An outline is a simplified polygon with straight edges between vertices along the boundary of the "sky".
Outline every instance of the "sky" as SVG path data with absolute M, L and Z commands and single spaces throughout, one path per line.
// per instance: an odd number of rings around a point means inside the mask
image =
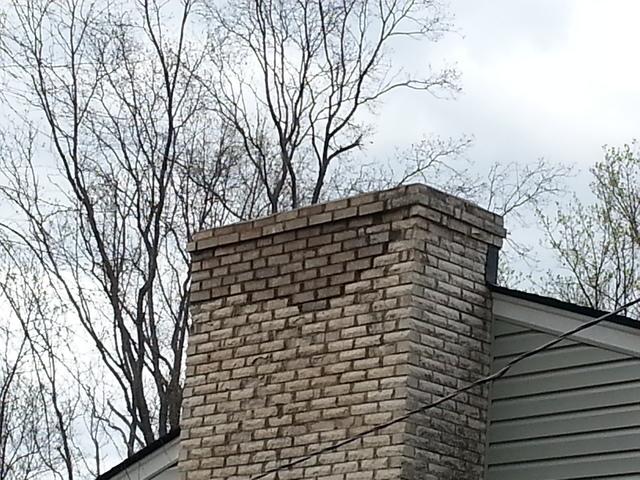
M 393 53 L 407 66 L 454 64 L 460 72 L 462 92 L 452 101 L 406 92 L 395 94 L 382 106 L 373 151 L 389 145 L 407 145 L 426 133 L 455 137 L 465 134 L 474 136 L 474 143 L 467 153 L 468 159 L 480 168 L 495 161 L 529 163 L 541 158 L 574 166 L 575 175 L 567 187 L 581 199 L 589 200 L 589 168 L 603 157 L 603 145 L 620 146 L 640 136 L 638 113 L 640 109 L 640 65 L 637 61 L 637 49 L 640 44 L 640 2 L 632 0 L 454 0 L 449 3 L 455 31 L 435 44 L 419 44 Z M 532 219 L 529 227 L 505 225 L 516 240 L 531 239 L 544 271 L 551 266 L 551 253 L 543 248 L 542 235 Z
M 574 164 L 583 171 L 601 158 L 603 144 L 620 145 L 639 135 L 637 115 L 640 110 L 640 63 L 636 61 L 640 35 L 637 23 L 640 18 L 640 2 L 632 0 L 456 0 L 450 3 L 457 33 L 450 34 L 437 44 L 421 45 L 416 52 L 396 52 L 415 61 L 436 64 L 444 60 L 457 66 L 462 75 L 462 93 L 453 101 L 442 101 L 429 96 L 401 94 L 389 101 L 382 110 L 378 142 L 407 143 L 425 131 L 454 136 L 464 133 L 475 136 L 475 144 L 468 156 L 481 163 L 493 160 L 533 161 L 540 157 Z

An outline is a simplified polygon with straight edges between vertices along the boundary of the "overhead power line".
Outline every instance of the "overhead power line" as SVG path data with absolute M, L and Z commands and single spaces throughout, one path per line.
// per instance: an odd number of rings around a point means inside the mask
M 537 347 L 521 354 L 509 362 L 496 372 L 481 378 L 433 402 L 424 405 L 396 418 L 384 423 L 375 426 L 349 438 L 334 443 L 326 447 L 321 448 L 302 457 L 272 468 L 251 478 L 250 480 L 258 480 L 305 462 L 316 456 L 331 452 L 344 446 L 355 442 L 364 437 L 406 420 L 413 416 L 438 406 L 474 388 L 494 381 L 502 377 L 515 365 L 526 359 L 546 350 L 559 343 L 568 337 L 594 326 L 610 317 L 615 316 L 636 304 L 640 303 L 640 296 L 613 311 L 602 315 L 577 327 L 572 329 Z

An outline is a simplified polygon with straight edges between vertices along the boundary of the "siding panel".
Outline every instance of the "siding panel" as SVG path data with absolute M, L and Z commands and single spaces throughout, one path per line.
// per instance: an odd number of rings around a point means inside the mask
M 621 380 L 637 377 L 640 372 L 640 361 L 631 359 L 630 360 L 616 361 L 597 365 L 575 366 L 549 372 L 535 373 L 513 377 L 506 377 L 496 384 L 492 391 L 495 399 L 519 397 L 556 392 L 569 391 L 587 388 L 597 385 L 619 384 Z
M 542 352 L 535 356 L 531 357 L 524 362 L 516 365 L 507 373 L 506 377 L 512 376 L 525 373 L 549 371 L 580 365 L 592 365 L 610 361 L 629 359 L 625 355 L 608 350 L 593 347 L 586 345 L 572 345 L 565 348 L 558 348 L 551 350 Z M 502 368 L 510 361 L 516 357 L 514 355 L 504 357 L 496 358 L 493 365 L 496 370 Z
M 612 477 L 621 480 L 638 480 L 638 459 L 640 455 L 640 451 L 619 454 L 603 455 L 593 455 L 563 459 L 552 461 L 542 461 L 527 463 L 515 463 L 503 465 L 490 469 L 488 479 L 495 480 L 560 480 L 593 479 L 597 478 L 611 480 Z
M 528 438 L 539 438 L 613 429 L 618 429 L 630 427 L 640 427 L 640 405 L 635 405 L 618 407 L 612 406 L 602 409 L 579 411 L 574 411 L 564 414 L 546 415 L 531 417 L 517 418 L 513 420 L 493 421 L 490 428 L 490 437 L 492 442 L 497 443 L 521 440 L 523 431 L 527 432 Z
M 543 354 L 528 359 L 492 385 L 487 472 L 487 480 L 561 480 L 594 478 L 627 480 L 640 478 L 640 360 L 601 348 L 569 341 L 561 343 Z M 552 335 L 535 331 L 501 320 L 495 320 L 493 371 L 502 367 L 517 355 L 552 339 Z

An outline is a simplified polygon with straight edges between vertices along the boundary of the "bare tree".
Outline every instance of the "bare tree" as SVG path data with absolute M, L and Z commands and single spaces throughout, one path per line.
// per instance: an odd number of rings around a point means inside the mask
M 256 172 L 271 212 L 320 201 L 335 192 L 326 185 L 331 182 L 332 166 L 349 158 L 350 154 L 363 147 L 372 132 L 370 111 L 389 93 L 402 88 L 441 94 L 457 92 L 458 73 L 452 68 L 429 72 L 426 65 L 418 72 L 405 72 L 394 66 L 390 54 L 392 47 L 402 47 L 407 40 L 437 40 L 449 27 L 441 2 L 433 0 L 405 0 L 390 2 L 374 2 L 363 0 L 318 1 L 312 0 L 242 0 L 230 2 L 212 2 L 207 12 L 212 26 L 209 47 L 215 74 L 209 88 L 218 113 L 237 133 L 245 155 Z M 357 177 L 350 180 L 357 185 Z
M 26 480 L 32 477 L 41 470 L 37 466 L 37 446 L 34 440 L 34 436 L 37 432 L 37 424 L 34 420 L 37 405 L 33 393 L 38 389 L 33 389 L 23 378 L 23 369 L 25 368 L 26 340 L 23 336 L 15 336 L 7 326 L 0 326 L 0 333 L 1 347 L 0 352 L 0 477 L 9 480 Z
M 188 45 L 187 39 L 193 2 L 186 0 L 177 13 L 148 0 L 136 4 L 81 0 L 15 0 L 2 40 L 2 53 L 12 62 L 11 74 L 23 84 L 19 100 L 44 118 L 43 126 L 32 124 L 24 136 L 8 138 L 0 161 L 7 181 L 0 188 L 5 198 L 26 223 L 19 226 L 7 220 L 1 225 L 7 235 L 24 246 L 34 255 L 63 304 L 71 306 L 71 311 L 110 374 L 109 388 L 120 389 L 120 400 L 110 404 L 117 421 L 110 423 L 121 435 L 129 453 L 179 425 L 185 341 L 189 324 L 187 255 L 183 246 L 194 231 L 223 222 L 228 214 L 217 207 L 217 196 L 223 196 L 232 179 L 233 159 L 224 131 L 213 128 L 215 121 L 203 111 L 203 88 L 193 80 L 203 57 Z M 47 179 L 39 164 L 49 155 L 37 146 L 43 141 L 49 142 L 55 174 Z M 168 18 L 176 18 L 178 27 L 169 32 Z
M 78 417 L 80 400 L 73 392 L 77 385 L 64 379 L 74 364 L 63 349 L 65 359 L 58 357 L 56 353 L 69 337 L 61 332 L 54 321 L 56 316 L 52 310 L 39 266 L 30 262 L 21 250 L 4 239 L 0 246 L 2 254 L 2 277 L 0 281 L 0 300 L 6 320 L 0 328 L 0 336 L 4 341 L 0 370 L 0 478 L 11 480 L 25 480 L 46 475 L 52 478 L 71 479 L 76 477 L 76 463 L 81 457 L 73 433 L 75 421 Z

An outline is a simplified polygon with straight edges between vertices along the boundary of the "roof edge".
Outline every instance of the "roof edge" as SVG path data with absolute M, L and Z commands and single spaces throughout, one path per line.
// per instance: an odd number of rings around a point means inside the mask
M 569 312 L 596 318 L 600 317 L 610 312 L 600 310 L 560 300 L 555 298 L 505 287 L 489 283 L 486 286 L 493 292 L 555 308 Z M 623 315 L 615 315 L 605 319 L 605 321 L 636 329 L 640 329 L 640 321 Z
M 166 445 L 180 436 L 180 429 L 177 428 L 160 437 L 151 443 L 136 452 L 121 462 L 97 477 L 96 480 L 107 480 L 114 477 L 143 458 Z

